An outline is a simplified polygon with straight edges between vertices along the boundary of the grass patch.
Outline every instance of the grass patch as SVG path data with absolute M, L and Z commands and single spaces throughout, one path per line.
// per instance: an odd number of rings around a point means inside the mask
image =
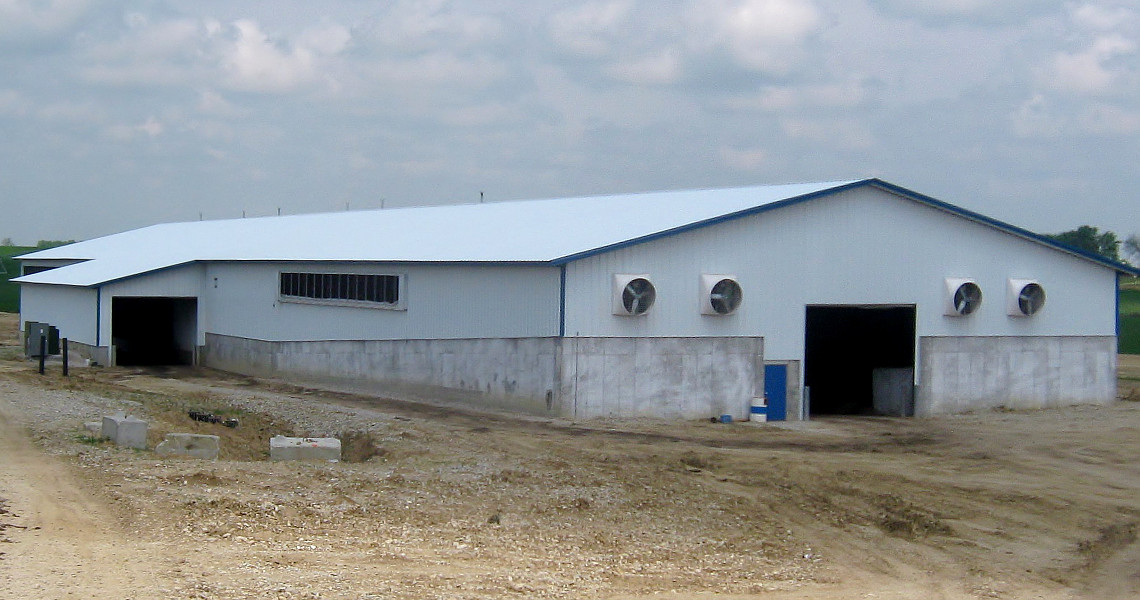
M 8 281 L 11 278 L 19 276 L 20 270 L 19 262 L 10 257 L 29 252 L 36 249 L 34 247 L 16 246 L 0 246 L 0 295 L 0 312 L 19 312 L 19 286 Z
M 1140 354 L 1140 314 L 1122 315 L 1120 319 L 1120 329 L 1118 341 L 1119 345 L 1118 352 L 1122 354 Z

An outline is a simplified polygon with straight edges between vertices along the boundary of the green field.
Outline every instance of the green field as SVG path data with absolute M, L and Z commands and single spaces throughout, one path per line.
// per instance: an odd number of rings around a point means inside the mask
M 19 262 L 9 257 L 16 255 L 20 255 L 36 249 L 34 247 L 12 246 L 0 246 L 0 264 L 4 268 L 0 268 L 0 312 L 19 312 L 19 290 L 16 284 L 9 283 L 8 278 L 19 276 Z
M 1119 352 L 1123 354 L 1140 354 L 1140 282 L 1134 280 L 1127 282 L 1122 282 L 1120 293 L 1120 317 Z

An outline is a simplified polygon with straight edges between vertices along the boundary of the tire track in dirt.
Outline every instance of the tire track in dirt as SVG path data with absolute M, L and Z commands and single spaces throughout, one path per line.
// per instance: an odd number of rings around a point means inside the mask
M 113 590 L 118 597 L 139 599 L 173 597 L 174 589 L 162 576 L 161 562 L 154 559 L 155 551 L 133 542 L 130 534 L 119 530 L 110 510 L 60 461 L 43 453 L 31 443 L 4 398 L 0 397 L 0 496 L 5 499 L 0 532 L 0 597 L 34 599 L 90 598 Z

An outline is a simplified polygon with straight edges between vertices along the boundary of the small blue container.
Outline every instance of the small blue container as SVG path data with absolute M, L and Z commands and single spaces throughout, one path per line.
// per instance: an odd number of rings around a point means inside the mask
M 722 414 L 720 417 L 720 422 L 724 424 L 729 424 L 733 423 L 733 419 L 732 415 L 728 414 Z

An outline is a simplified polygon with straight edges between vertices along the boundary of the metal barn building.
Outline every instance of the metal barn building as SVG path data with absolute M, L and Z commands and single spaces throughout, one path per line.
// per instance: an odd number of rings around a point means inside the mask
M 102 364 L 197 364 L 242 373 L 347 384 L 385 394 L 410 394 L 571 418 L 622 417 L 702 418 L 727 414 L 742 420 L 763 397 L 769 419 L 799 419 L 811 414 L 940 414 L 1001 406 L 1022 408 L 1110 402 L 1116 397 L 1117 277 L 1139 271 L 1062 245 L 1015 227 L 873 178 L 851 181 L 162 224 L 23 256 L 22 322 L 49 322 L 82 354 Z

